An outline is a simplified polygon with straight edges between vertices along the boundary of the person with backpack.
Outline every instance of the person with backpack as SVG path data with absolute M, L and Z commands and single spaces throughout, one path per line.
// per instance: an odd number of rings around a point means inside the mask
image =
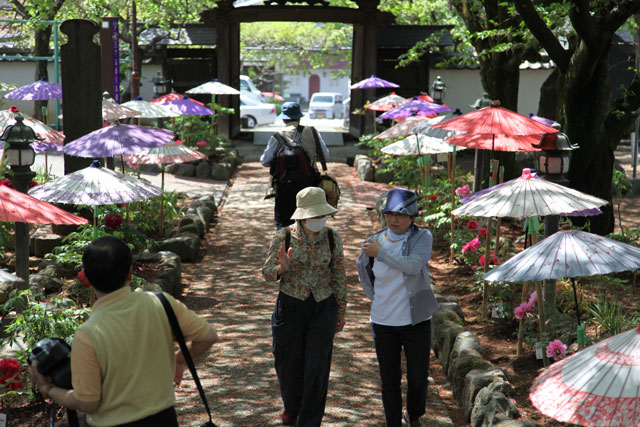
M 342 242 L 339 233 L 325 226 L 328 216 L 338 211 L 327 203 L 324 191 L 318 187 L 307 187 L 296 195 L 296 209 L 292 216 L 295 225 L 277 230 L 269 248 L 268 255 L 262 270 L 263 277 L 268 281 L 279 281 L 279 291 L 271 320 L 274 361 L 284 407 L 280 417 L 283 424 L 309 427 L 320 426 L 324 415 L 334 335 L 342 330 L 345 324 L 346 300 L 347 289 Z
M 272 135 L 260 159 L 261 164 L 266 167 L 270 167 L 271 181 L 275 196 L 274 218 L 277 229 L 293 224 L 291 217 L 296 208 L 296 194 L 304 188 L 318 185 L 320 181 L 320 174 L 316 166 L 316 159 L 326 159 L 329 155 L 329 151 L 319 132 L 315 128 L 307 126 L 301 126 L 299 122 L 303 115 L 299 104 L 295 102 L 286 102 L 282 104 L 280 117 L 286 125 L 285 129 Z
M 410 427 L 421 425 L 420 418 L 425 412 L 428 381 L 431 340 L 430 318 L 439 307 L 430 284 L 428 265 L 431 253 L 433 238 L 430 231 L 416 226 L 413 221 L 418 214 L 416 193 L 405 189 L 397 188 L 389 191 L 383 211 L 387 226 L 367 239 L 357 260 L 357 267 L 360 284 L 368 298 L 372 301 L 370 318 L 382 385 L 382 398 L 387 427 L 401 427 L 403 417 Z M 401 360 L 403 349 L 405 354 L 407 379 L 407 396 L 406 411 L 402 411 L 401 379 L 402 375 Z

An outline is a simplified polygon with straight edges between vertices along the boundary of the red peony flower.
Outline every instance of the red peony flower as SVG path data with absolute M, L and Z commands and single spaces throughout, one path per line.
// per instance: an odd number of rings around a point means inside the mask
M 487 229 L 484 227 L 483 227 L 478 230 L 478 236 L 484 238 L 486 238 L 487 234 Z
M 29 184 L 29 188 L 32 188 L 40 184 L 36 181 L 34 180 L 30 180 L 32 181 Z
M 474 230 L 478 229 L 478 222 L 475 220 L 470 220 L 467 224 L 466 226 L 468 229 L 473 231 Z
M 21 368 L 20 364 L 16 360 L 8 358 L 0 360 L 0 389 L 4 388 L 8 388 L 14 390 L 22 388 L 23 384 L 19 375 Z
M 11 181 L 7 178 L 0 180 L 0 185 L 10 187 L 8 188 L 13 188 Z
M 123 222 L 123 218 L 118 214 L 110 214 L 105 217 L 105 223 L 106 225 L 114 230 L 116 230 L 120 227 Z
M 14 105 L 12 105 L 9 110 L 10 110 L 10 112 L 14 113 L 18 113 L 19 111 L 18 107 Z
M 441 193 L 435 193 L 437 194 L 433 194 L 429 196 L 429 200 L 435 200 L 443 194 Z

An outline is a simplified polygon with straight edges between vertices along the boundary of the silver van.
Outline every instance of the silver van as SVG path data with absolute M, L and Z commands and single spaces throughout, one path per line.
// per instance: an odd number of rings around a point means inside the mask
M 339 118 L 343 118 L 344 114 L 343 105 L 343 95 L 339 93 L 327 92 L 318 92 L 313 94 L 309 103 L 309 115 L 311 119 L 320 118 L 327 118 L 332 119 Z

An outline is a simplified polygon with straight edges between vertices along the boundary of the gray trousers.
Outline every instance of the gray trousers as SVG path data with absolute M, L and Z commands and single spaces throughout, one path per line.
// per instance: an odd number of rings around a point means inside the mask
M 311 427 L 320 426 L 324 413 L 327 393 L 333 343 L 337 318 L 337 302 L 333 296 L 317 303 L 311 294 L 307 300 L 302 301 L 280 292 L 278 296 L 272 318 L 273 353 L 275 357 L 275 366 L 285 410 L 290 416 L 297 416 L 297 427 Z

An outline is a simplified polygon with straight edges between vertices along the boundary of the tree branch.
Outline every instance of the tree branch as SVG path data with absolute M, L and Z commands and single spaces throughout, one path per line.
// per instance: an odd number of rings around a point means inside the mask
M 570 56 L 568 52 L 562 46 L 557 38 L 544 22 L 534 7 L 530 0 L 512 0 L 518 12 L 527 25 L 530 30 L 547 52 L 552 60 L 555 62 L 559 69 L 565 72 L 568 68 Z
M 612 33 L 616 31 L 619 27 L 623 25 L 630 16 L 640 11 L 640 0 L 626 0 L 628 1 L 623 1 L 611 10 L 608 17 L 603 24 L 607 31 Z
M 25 19 L 29 19 L 32 17 L 24 5 L 17 0 L 10 0 L 10 2 L 13 6 L 15 11 L 21 16 Z
M 574 0 L 574 5 L 570 8 L 569 15 L 573 26 L 577 34 L 586 41 L 589 46 L 597 46 L 602 39 L 602 35 L 605 30 L 600 25 L 598 21 L 592 18 L 589 7 L 589 0 Z
M 604 122 L 608 140 L 612 150 L 616 148 L 620 139 L 626 135 L 638 116 L 638 109 L 640 109 L 640 73 L 636 73 L 631 83 L 622 96 L 614 101 L 612 106 L 607 115 Z

